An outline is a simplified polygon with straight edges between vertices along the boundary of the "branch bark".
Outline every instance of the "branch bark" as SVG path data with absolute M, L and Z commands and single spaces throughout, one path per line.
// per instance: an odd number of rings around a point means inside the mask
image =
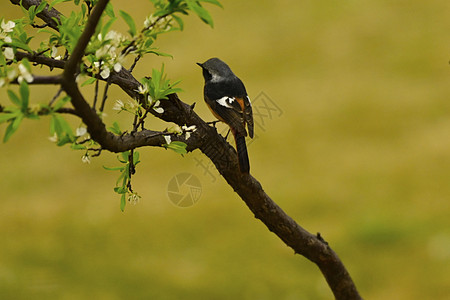
M 162 100 L 160 105 L 164 110 L 164 114 L 153 114 L 165 121 L 188 126 L 195 125 L 197 129 L 188 140 L 178 137 L 173 137 L 187 143 L 189 152 L 199 148 L 213 162 L 217 169 L 227 182 L 247 205 L 256 218 L 260 220 L 288 246 L 292 248 L 296 254 L 300 254 L 317 265 L 325 278 L 336 299 L 340 300 L 355 299 L 361 299 L 356 287 L 344 265 L 337 255 L 319 235 L 313 235 L 300 226 L 277 205 L 264 191 L 260 183 L 251 174 L 244 174 L 239 171 L 236 151 L 214 128 L 209 126 L 194 112 L 193 107 L 181 101 L 176 94 L 170 94 L 167 100 Z M 19 51 L 16 55 L 18 59 L 26 57 L 31 61 L 48 66 L 65 69 L 61 78 L 61 85 L 71 98 L 71 102 L 75 109 L 75 115 L 80 116 L 87 126 L 92 138 L 100 144 L 102 149 L 114 152 L 121 152 L 144 146 L 160 146 L 165 143 L 161 132 L 146 130 L 118 136 L 107 131 L 105 126 L 95 110 L 90 106 L 81 93 L 75 81 L 84 51 L 109 0 L 99 0 L 93 10 L 83 33 L 68 61 L 60 61 Z M 131 98 L 139 99 L 140 95 L 136 91 L 141 84 L 128 71 L 123 68 L 120 72 L 111 74 L 110 83 L 119 85 Z M 53 17 L 59 19 L 60 13 L 53 9 L 49 11 L 46 9 L 37 15 L 52 28 L 57 29 L 57 24 Z M 40 0 L 22 0 L 24 7 L 40 4 Z M 20 0 L 10 0 L 14 4 L 18 4 Z

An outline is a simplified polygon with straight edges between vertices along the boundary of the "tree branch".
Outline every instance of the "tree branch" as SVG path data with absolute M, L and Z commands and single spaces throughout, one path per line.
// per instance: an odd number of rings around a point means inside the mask
M 172 140 L 181 140 L 188 144 L 188 150 L 200 149 L 214 164 L 226 181 L 243 200 L 255 216 L 260 220 L 287 245 L 292 248 L 294 252 L 302 255 L 317 265 L 326 279 L 336 299 L 361 299 L 355 286 L 347 270 L 337 255 L 321 237 L 313 235 L 300 226 L 279 207 L 264 191 L 260 183 L 251 174 L 244 174 L 239 171 L 236 151 L 217 131 L 214 127 L 210 127 L 193 111 L 193 107 L 181 101 L 176 94 L 171 94 L 167 100 L 161 100 L 160 105 L 164 110 L 163 114 L 152 113 L 160 119 L 180 125 L 195 125 L 197 130 L 191 134 L 190 140 L 186 140 L 181 136 L 173 136 Z M 79 66 L 86 47 L 94 31 L 100 17 L 109 0 L 99 0 L 91 14 L 85 29 L 69 60 L 65 62 L 19 52 L 15 55 L 26 57 L 31 61 L 59 68 L 64 68 L 61 85 L 70 97 L 76 113 L 87 126 L 92 139 L 99 143 L 102 149 L 114 152 L 122 152 L 143 146 L 162 146 L 165 142 L 163 137 L 165 133 L 148 130 L 144 130 L 120 136 L 109 133 L 95 111 L 91 108 L 82 95 L 75 81 L 75 77 L 79 70 Z M 131 97 L 139 100 L 141 96 L 136 91 L 141 84 L 128 71 L 123 68 L 119 73 L 111 72 L 110 84 L 117 84 Z M 49 11 L 46 9 L 38 16 L 48 23 L 52 15 L 61 15 L 53 10 Z M 39 0 L 23 0 L 23 6 L 27 6 L 39 4 Z M 20 0 L 11 0 L 16 5 Z
M 45 22 L 47 26 L 48 26 L 56 30 L 57 30 L 58 23 L 60 23 L 60 19 L 61 13 L 55 9 L 48 10 L 47 6 L 43 11 L 37 14 L 37 16 Z M 35 5 L 37 8 L 41 2 L 41 0 L 10 0 L 12 4 L 19 5 L 21 1 L 23 6 L 23 7 L 27 9 L 28 10 L 31 6 Z

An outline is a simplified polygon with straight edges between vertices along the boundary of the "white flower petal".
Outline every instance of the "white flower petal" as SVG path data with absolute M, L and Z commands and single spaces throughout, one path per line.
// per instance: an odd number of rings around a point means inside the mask
M 120 72 L 122 68 L 122 66 L 118 61 L 115 65 L 114 63 L 114 71 L 116 72 Z
M 107 79 L 110 75 L 110 69 L 107 67 L 103 68 L 102 69 L 102 70 L 100 74 L 100 75 L 103 79 Z
M 116 102 L 113 107 L 112 109 L 114 110 L 121 111 L 124 107 L 124 103 L 120 100 L 116 100 Z
M 6 47 L 4 50 L 4 55 L 6 59 L 10 60 L 14 59 L 14 53 L 13 48 L 10 47 Z
M 57 55 L 58 50 L 56 46 L 53 45 L 52 47 L 51 56 L 53 58 L 55 58 Z
M 171 136 L 167 136 L 165 135 L 163 136 L 166 142 L 166 144 L 170 144 L 171 142 Z
M 78 127 L 76 130 L 76 136 L 78 137 L 82 136 L 87 133 L 87 128 L 83 127 Z
M 8 21 L 6 24 L 3 19 L 0 27 L 4 30 L 2 31 L 9 33 L 7 32 L 12 32 L 14 27 L 15 27 L 15 23 L 12 21 Z
M 57 142 L 58 138 L 56 133 L 54 133 L 54 135 L 47 138 L 52 142 Z
M 86 154 L 82 156 L 82 162 L 88 164 L 92 163 L 91 162 L 89 154 L 86 153 Z
M 161 114 L 164 113 L 164 109 L 161 107 L 154 107 L 155 108 L 153 108 L 155 112 L 156 110 L 156 112 Z

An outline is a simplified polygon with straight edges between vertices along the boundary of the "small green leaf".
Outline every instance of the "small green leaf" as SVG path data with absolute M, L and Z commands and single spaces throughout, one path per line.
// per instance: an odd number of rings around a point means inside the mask
M 106 170 L 112 171 L 116 171 L 118 170 L 122 171 L 125 167 L 109 167 L 104 166 L 102 167 Z
M 114 18 L 115 18 L 115 15 L 113 6 L 110 1 L 106 6 L 105 11 L 105 12 L 109 17 Z
M 126 195 L 124 192 L 121 197 L 120 208 L 122 212 L 124 211 L 126 203 Z
M 47 4 L 47 2 L 46 1 L 42 1 L 40 5 L 37 8 L 35 12 L 37 14 L 43 11 L 45 8 Z
M 182 18 L 179 17 L 173 14 L 172 17 L 178 24 L 179 26 L 180 31 L 183 31 L 184 27 L 184 23 L 182 19 Z
M 81 84 L 81 87 L 95 83 L 97 80 L 97 78 L 91 77 Z
M 187 153 L 186 146 L 187 148 L 187 144 L 183 142 L 179 141 L 173 141 L 169 144 L 165 144 L 164 147 L 168 149 L 170 149 L 176 152 L 177 153 L 182 155 Z
M 61 138 L 60 136 L 56 144 L 58 146 L 62 146 L 69 143 L 74 143 L 75 141 L 75 137 L 66 133 Z
M 191 0 L 186 0 L 186 2 L 190 10 L 191 10 L 199 16 L 201 20 L 212 27 L 213 27 L 213 21 L 211 16 L 208 11 L 201 6 L 198 2 L 199 1 Z
M 29 102 L 29 90 L 28 83 L 24 80 L 20 83 L 20 87 L 19 90 L 21 95 L 22 101 L 22 112 L 27 114 Z
M 113 127 L 109 127 L 109 130 L 115 134 L 117 135 L 121 135 L 122 133 L 122 131 L 121 131 L 118 123 L 116 122 L 114 122 L 112 126 Z
M 123 163 L 127 163 L 128 162 L 129 152 L 130 151 L 124 151 L 126 152 L 121 152 L 121 156 L 123 160 L 120 159 L 118 155 L 118 160 Z
M 139 159 L 139 153 L 138 151 L 134 151 L 133 156 L 133 161 L 134 165 L 136 165 L 140 162 Z
M 131 36 L 134 36 L 136 33 L 136 27 L 135 23 L 133 19 L 129 14 L 122 10 L 120 10 L 119 13 L 120 15 L 128 25 L 129 27 L 129 32 Z
M 20 107 L 22 106 L 22 104 L 20 98 L 11 90 L 7 90 L 8 95 L 11 101 L 11 102 Z
M 84 150 L 88 147 L 84 146 L 86 145 L 74 143 L 71 145 L 71 149 L 76 150 Z
M 15 118 L 19 114 L 15 113 L 4 113 L 0 114 L 0 124 Z
M 10 122 L 9 126 L 6 129 L 3 141 L 5 143 L 9 140 L 12 135 L 18 128 L 20 124 L 23 119 L 23 114 L 21 114 L 19 115 L 11 121 Z
M 123 194 L 127 192 L 127 190 L 126 186 L 122 186 L 120 187 L 116 187 L 115 186 L 114 191 L 119 194 Z

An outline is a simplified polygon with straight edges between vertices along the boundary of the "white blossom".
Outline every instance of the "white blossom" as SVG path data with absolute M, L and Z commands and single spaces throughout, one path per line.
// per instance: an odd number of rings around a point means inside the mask
M 147 84 L 144 84 L 139 86 L 137 91 L 138 91 L 139 94 L 143 94 L 143 95 L 148 93 L 149 92 L 149 88 Z
M 157 100 L 154 105 L 153 108 L 155 112 L 156 110 L 156 112 L 161 114 L 164 113 L 164 109 L 161 107 L 159 107 L 160 103 L 160 102 L 161 101 Z
M 17 77 L 17 73 L 16 69 L 11 69 L 13 70 L 9 70 L 7 73 L 7 77 L 9 81 L 11 81 L 13 80 Z
M 164 109 L 161 107 L 156 107 L 152 108 L 155 109 L 153 110 L 160 114 L 164 113 Z
M 10 36 L 6 36 L 4 39 L 5 42 L 7 43 L 11 43 L 12 42 L 12 38 Z
M 13 48 L 9 47 L 5 47 L 3 52 L 6 59 L 10 60 L 14 59 L 14 53 Z
M 76 136 L 79 137 L 80 137 L 86 134 L 87 132 L 87 128 L 85 127 L 78 127 L 76 130 Z
M 56 133 L 54 133 L 53 136 L 48 137 L 48 139 L 52 142 L 57 142 L 58 138 Z
M 6 82 L 5 78 L 0 78 L 0 87 L 3 87 L 4 86 Z
M 182 128 L 184 131 L 191 131 L 193 132 L 197 130 L 196 125 L 193 125 L 188 127 L 185 125 L 183 125 Z
M 23 80 L 24 79 L 29 83 L 33 81 L 33 77 L 32 75 L 29 71 L 24 65 L 20 63 L 18 66 L 20 74 L 18 78 L 18 82 L 21 83 Z
M 164 138 L 166 142 L 166 144 L 170 144 L 171 142 L 171 136 L 169 135 L 163 135 Z
M 9 21 L 5 23 L 4 20 L 2 20 L 1 25 L 2 30 L 7 33 L 12 32 L 14 27 L 15 27 L 15 23 L 13 21 Z
M 91 162 L 90 157 L 88 153 L 86 153 L 86 154 L 82 156 L 82 162 L 86 164 L 90 164 Z
M 113 65 L 115 66 L 113 67 L 115 72 L 117 72 L 117 73 L 121 71 L 122 67 L 121 63 L 117 62 Z
M 134 205 L 136 205 L 139 201 L 141 197 L 136 193 L 133 193 L 129 194 L 128 198 L 128 202 L 129 202 Z
M 121 111 L 123 110 L 125 105 L 124 104 L 121 100 L 116 100 L 116 101 L 112 109 L 117 111 Z
M 62 58 L 62 56 L 61 55 L 57 55 L 58 51 L 57 47 L 54 45 L 52 46 L 51 57 L 54 58 L 56 60 L 61 60 Z
M 101 70 L 100 75 L 103 79 L 107 79 L 110 75 L 110 70 L 107 66 L 103 65 L 105 66 L 102 66 L 102 72 Z

